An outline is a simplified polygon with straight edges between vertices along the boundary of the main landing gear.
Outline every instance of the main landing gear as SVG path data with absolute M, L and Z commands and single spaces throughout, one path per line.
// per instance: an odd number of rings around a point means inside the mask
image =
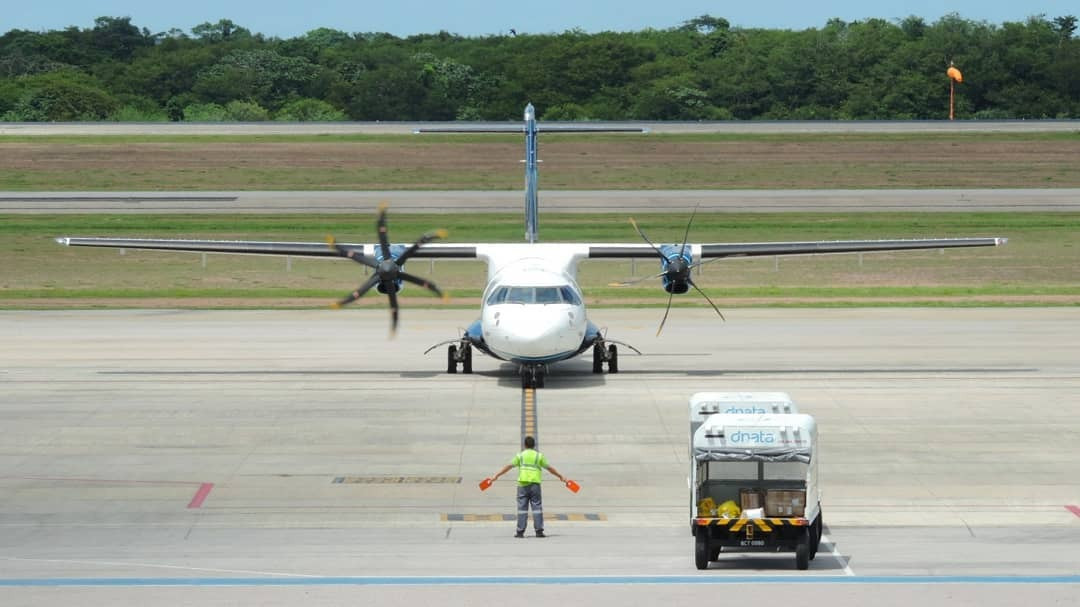
M 599 341 L 593 345 L 593 363 L 592 372 L 595 374 L 603 373 L 603 366 L 606 361 L 609 373 L 618 373 L 618 350 L 616 344 L 612 344 L 605 346 L 605 342 Z
M 458 345 L 449 345 L 447 352 L 447 373 L 452 374 L 456 374 L 459 363 L 464 374 L 472 374 L 472 347 L 468 343 L 464 341 Z

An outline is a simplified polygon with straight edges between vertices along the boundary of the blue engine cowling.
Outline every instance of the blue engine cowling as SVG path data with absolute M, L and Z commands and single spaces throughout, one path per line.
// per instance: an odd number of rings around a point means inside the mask
M 393 259 L 397 259 L 404 253 L 407 248 L 405 245 L 397 244 L 392 244 L 390 247 L 390 252 Z M 384 261 L 384 257 L 380 246 L 374 246 L 375 252 L 374 256 L 376 260 L 380 262 Z M 403 287 L 403 281 L 397 278 L 393 283 L 395 289 L 394 292 L 397 293 L 401 291 Z M 380 281 L 375 288 L 380 293 L 387 294 L 388 292 L 383 282 Z M 405 267 L 402 265 L 398 268 L 403 271 Z
M 676 245 L 661 245 L 659 249 L 661 253 L 667 261 L 662 262 L 661 270 L 666 273 L 662 275 L 662 287 L 666 292 L 674 294 L 685 294 L 689 289 L 689 281 L 674 279 L 671 275 L 667 274 L 673 261 L 681 260 L 688 269 L 693 263 L 693 258 L 690 246 Z M 689 278 L 689 271 L 687 271 L 686 278 Z

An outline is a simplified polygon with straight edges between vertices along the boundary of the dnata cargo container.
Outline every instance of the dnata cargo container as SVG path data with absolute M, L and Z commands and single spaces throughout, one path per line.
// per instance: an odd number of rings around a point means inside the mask
M 724 552 L 794 552 L 797 569 L 805 570 L 816 554 L 823 526 L 818 482 L 817 433 L 815 419 L 805 414 L 717 414 L 707 417 L 694 434 L 692 444 L 693 472 L 691 486 L 695 565 L 704 570 Z

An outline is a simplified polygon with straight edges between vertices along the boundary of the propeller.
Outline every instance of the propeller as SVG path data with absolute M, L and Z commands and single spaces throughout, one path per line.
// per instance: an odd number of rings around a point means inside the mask
M 388 296 L 391 310 L 391 334 L 395 334 L 398 323 L 399 309 L 397 295 L 398 281 L 406 281 L 428 289 L 444 299 L 445 295 L 434 283 L 403 271 L 402 266 L 425 244 L 439 238 L 445 238 L 447 234 L 446 230 L 438 230 L 424 234 L 395 258 L 389 241 L 386 216 L 387 204 L 380 204 L 378 208 L 377 228 L 379 253 L 378 258 L 365 255 L 358 249 L 337 244 L 332 235 L 327 237 L 327 245 L 340 255 L 373 269 L 373 275 L 357 288 L 342 299 L 331 305 L 336 309 L 356 301 L 374 287 Z
M 663 271 L 655 275 L 626 282 L 613 283 L 609 286 L 628 286 L 648 279 L 663 278 L 666 287 L 669 292 L 669 297 L 662 320 L 657 331 L 657 337 L 661 332 L 669 315 L 674 293 L 685 293 L 691 286 L 706 300 L 717 313 L 722 320 L 726 320 L 717 306 L 694 282 L 691 276 L 692 269 L 707 262 L 690 263 L 685 257 L 688 235 L 697 210 L 696 206 L 687 224 L 678 255 L 671 257 L 666 256 L 658 246 L 650 240 L 631 216 L 630 223 L 645 242 L 649 244 L 659 257 L 663 265 Z

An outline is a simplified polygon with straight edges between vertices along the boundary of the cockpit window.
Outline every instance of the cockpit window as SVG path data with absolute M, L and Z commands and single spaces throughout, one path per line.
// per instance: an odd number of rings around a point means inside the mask
M 492 305 L 504 303 L 508 291 L 508 287 L 499 287 L 491 293 L 487 300 L 487 305 Z
M 581 305 L 580 299 L 571 287 L 565 286 L 519 287 L 511 286 L 500 286 L 491 293 L 486 301 L 487 305 L 508 304 L 562 304 Z
M 558 287 L 564 302 L 573 305 L 581 305 L 580 299 L 571 287 L 567 286 Z

